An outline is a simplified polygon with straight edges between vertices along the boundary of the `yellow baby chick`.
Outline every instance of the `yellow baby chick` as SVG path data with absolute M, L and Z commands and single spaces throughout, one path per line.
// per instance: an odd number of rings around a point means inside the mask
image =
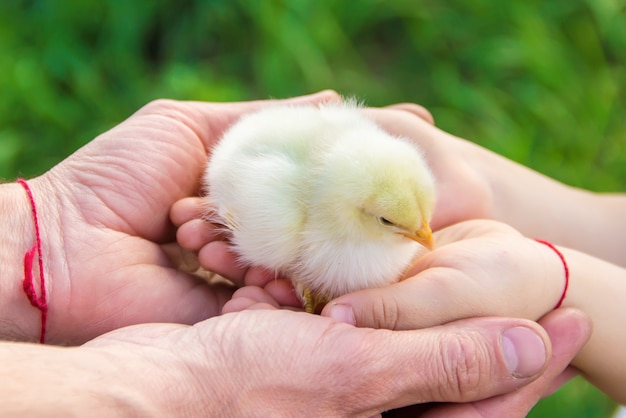
M 212 151 L 205 175 L 206 201 L 213 211 L 208 216 L 211 221 L 226 226 L 234 249 L 243 264 L 263 267 L 290 278 L 307 311 L 312 313 L 319 306 L 340 295 L 365 288 L 382 286 L 400 279 L 422 246 L 432 248 L 432 234 L 429 225 L 435 201 L 434 180 L 420 151 L 407 140 L 391 136 L 362 114 L 354 103 L 314 106 L 273 106 L 245 116 L 228 130 Z

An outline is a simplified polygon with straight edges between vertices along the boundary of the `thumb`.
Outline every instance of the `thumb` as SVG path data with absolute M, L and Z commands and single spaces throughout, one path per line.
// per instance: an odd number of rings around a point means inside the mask
M 368 330 L 368 338 L 360 346 L 368 349 L 354 351 L 352 359 L 362 365 L 352 382 L 362 382 L 362 387 L 353 388 L 363 395 L 358 397 L 366 413 L 373 414 L 386 410 L 424 402 L 469 402 L 483 399 L 513 391 L 531 382 L 543 372 L 551 355 L 551 343 L 545 330 L 535 322 L 518 319 L 487 317 L 464 320 L 433 328 L 401 332 L 385 330 Z
M 440 404 L 422 416 L 431 418 L 442 417 L 448 418 L 461 417 L 497 417 L 501 416 L 514 417 L 525 417 L 541 397 L 550 389 L 555 390 L 555 379 L 557 387 L 564 383 L 563 372 L 588 339 L 591 332 L 591 322 L 582 312 L 570 309 L 562 309 L 554 311 L 542 318 L 540 322 L 549 335 L 552 343 L 553 350 L 549 365 L 543 374 L 532 383 L 518 390 L 495 397 L 470 404 Z M 565 375 L 571 378 L 573 373 L 569 372 Z
M 321 315 L 332 318 L 338 321 L 361 327 L 401 330 L 426 328 L 469 317 L 496 315 L 486 312 L 478 316 L 470 303 L 466 303 L 468 290 L 457 285 L 466 281 L 464 272 L 449 268 L 434 268 L 423 272 L 418 276 L 412 277 L 390 285 L 378 288 L 369 288 L 342 295 L 328 303 L 322 310 Z

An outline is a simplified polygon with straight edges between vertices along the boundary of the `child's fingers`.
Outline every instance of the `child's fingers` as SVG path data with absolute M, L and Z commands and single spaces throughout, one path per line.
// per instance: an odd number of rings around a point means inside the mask
M 264 289 L 254 286 L 246 286 L 237 290 L 233 295 L 232 299 L 241 298 L 246 298 L 254 301 L 258 303 L 264 303 L 269 304 L 277 308 L 279 307 L 279 304 L 273 296 Z
M 263 306 L 266 309 L 275 309 L 279 308 L 279 304 L 270 294 L 260 287 L 252 286 L 246 286 L 237 290 L 229 301 L 222 307 L 222 314 L 240 311 L 250 309 L 256 309 Z
M 303 307 L 302 303 L 297 297 L 293 286 L 290 280 L 284 279 L 277 279 L 269 282 L 263 289 L 276 300 L 280 306 L 286 307 L 301 308 Z
M 174 203 L 170 211 L 170 218 L 173 224 L 178 227 L 187 222 L 193 219 L 201 218 L 206 211 L 206 204 L 205 206 L 201 197 L 189 197 L 180 200 Z
M 224 239 L 223 235 L 218 227 L 201 219 L 193 219 L 183 224 L 181 224 L 177 232 L 176 239 L 180 246 L 188 250 L 194 251 L 198 251 L 204 246 L 211 242 Z
M 238 286 L 243 286 L 248 267 L 242 265 L 238 260 L 236 254 L 233 253 L 227 243 L 223 241 L 213 241 L 202 247 L 198 253 L 198 259 L 201 266 L 205 269 L 216 273 L 232 281 Z
M 245 286 L 255 286 L 263 288 L 270 282 L 275 280 L 278 278 L 276 273 L 266 269 L 258 267 L 250 267 L 246 273 L 245 280 Z
M 243 297 L 231 299 L 225 303 L 222 309 L 222 314 L 226 314 L 246 310 L 257 304 L 255 300 Z M 273 305 L 267 305 L 269 310 Z

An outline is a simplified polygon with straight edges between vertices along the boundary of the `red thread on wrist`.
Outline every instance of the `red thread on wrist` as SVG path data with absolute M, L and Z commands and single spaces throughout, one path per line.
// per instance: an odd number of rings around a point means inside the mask
M 46 292 L 41 240 L 39 226 L 38 216 L 34 198 L 31 190 L 27 182 L 21 178 L 16 181 L 25 189 L 28 196 L 32 211 L 35 230 L 35 243 L 31 249 L 27 251 L 24 257 L 24 271 L 23 290 L 31 304 L 41 312 L 41 330 L 39 343 L 45 344 L 46 329 L 48 308 Z M 39 297 L 33 285 L 33 265 L 35 253 L 37 253 L 39 269 L 40 285 Z
M 554 309 L 558 309 L 562 304 L 566 296 L 569 285 L 569 269 L 568 265 L 564 256 L 554 245 L 547 241 L 538 239 L 534 240 L 538 242 L 547 246 L 553 250 L 558 256 L 562 262 L 564 267 L 565 277 L 565 284 L 564 289 L 561 296 Z

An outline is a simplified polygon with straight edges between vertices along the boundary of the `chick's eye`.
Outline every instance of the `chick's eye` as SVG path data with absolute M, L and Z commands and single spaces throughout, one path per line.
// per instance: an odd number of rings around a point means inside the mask
M 378 219 L 381 224 L 387 226 L 394 226 L 394 223 L 383 217 L 379 217 Z

